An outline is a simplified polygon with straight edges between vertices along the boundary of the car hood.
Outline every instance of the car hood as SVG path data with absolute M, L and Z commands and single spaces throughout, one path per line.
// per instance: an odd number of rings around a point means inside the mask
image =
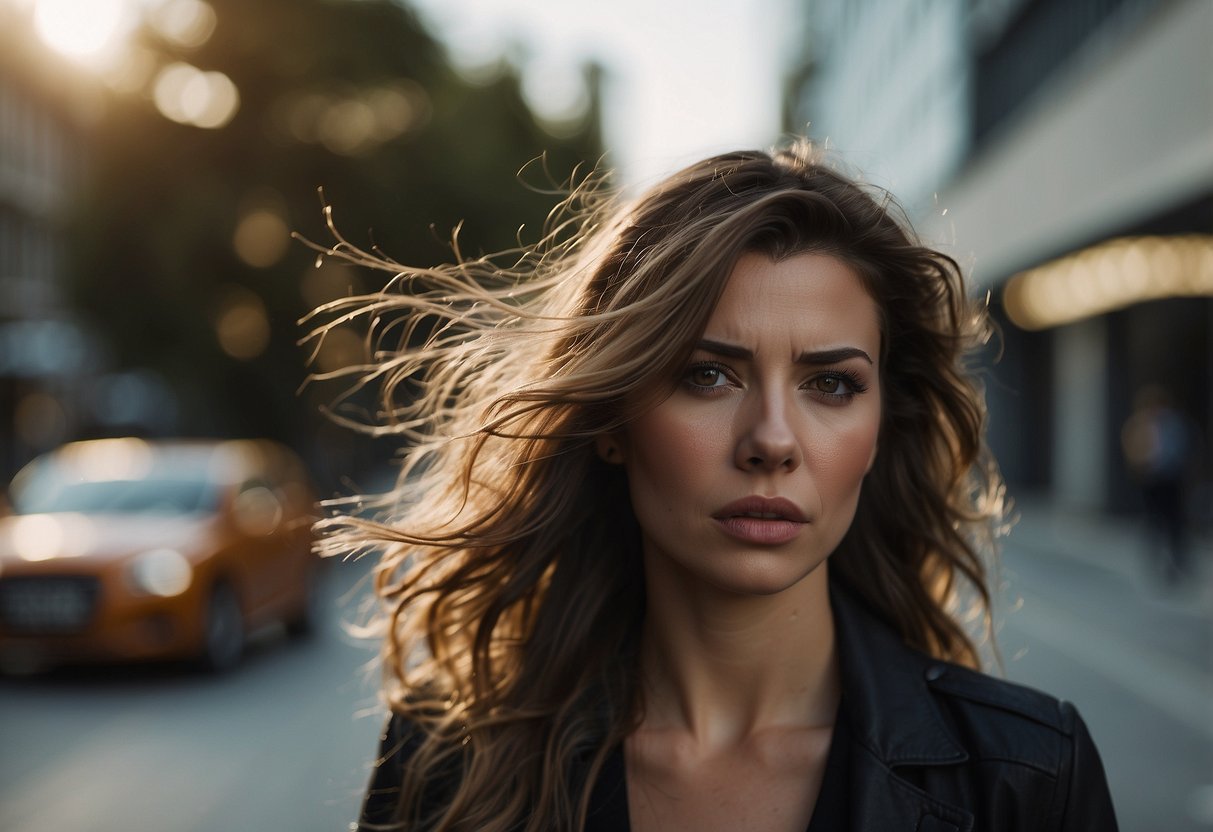
M 215 524 L 215 515 L 181 515 L 167 516 L 124 514 L 96 514 L 56 513 L 20 515 L 0 518 L 0 559 L 7 561 L 25 561 L 30 562 L 69 558 L 75 559 L 114 560 L 154 548 L 195 549 L 200 539 L 208 534 Z

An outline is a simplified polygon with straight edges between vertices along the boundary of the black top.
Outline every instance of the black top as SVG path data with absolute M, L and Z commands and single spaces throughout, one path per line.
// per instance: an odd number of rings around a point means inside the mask
M 807 832 L 829 832 L 846 829 L 848 800 L 847 789 L 847 769 L 852 739 L 845 710 L 840 702 L 826 763 L 822 784 Z M 606 761 L 591 796 L 590 810 L 584 832 L 626 832 L 630 829 L 626 785 L 626 770 L 622 746 L 617 746 Z
M 847 829 L 848 820 L 847 808 L 849 804 L 848 786 L 849 782 L 848 771 L 852 740 L 844 699 L 839 706 L 823 779 L 807 832 L 830 832 Z

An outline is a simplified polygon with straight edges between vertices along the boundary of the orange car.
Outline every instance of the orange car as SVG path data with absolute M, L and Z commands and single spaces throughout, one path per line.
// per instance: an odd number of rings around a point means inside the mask
M 316 612 L 317 557 L 311 553 L 313 493 L 299 459 L 283 446 L 267 441 L 150 441 L 123 438 L 71 443 L 32 461 L 13 480 L 9 496 L 14 514 L 0 519 L 0 662 L 37 666 L 63 661 L 194 657 L 218 671 L 239 663 L 248 632 L 276 618 L 296 633 L 308 630 Z

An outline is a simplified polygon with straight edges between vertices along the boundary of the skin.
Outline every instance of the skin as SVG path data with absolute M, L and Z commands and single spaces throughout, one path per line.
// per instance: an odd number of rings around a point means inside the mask
M 863 480 L 875 459 L 881 415 L 879 310 L 852 268 L 833 256 L 806 252 L 777 262 L 757 253 L 739 258 L 703 336 L 674 392 L 621 433 L 600 439 L 599 453 L 626 468 L 633 506 L 642 531 L 648 606 L 641 658 L 645 701 L 644 722 L 625 745 L 630 812 L 634 830 L 805 830 L 816 802 L 841 691 L 827 586 L 827 559 L 852 523 Z M 720 511 L 734 501 L 755 495 L 786 498 L 807 521 L 793 525 L 777 519 L 732 521 Z M 852 354 L 839 360 L 806 363 L 805 356 L 844 349 Z M 780 534 L 776 544 L 761 539 L 772 527 Z

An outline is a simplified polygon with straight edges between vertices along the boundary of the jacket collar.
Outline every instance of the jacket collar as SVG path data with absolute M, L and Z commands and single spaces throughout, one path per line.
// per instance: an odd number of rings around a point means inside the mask
M 895 632 L 869 612 L 855 596 L 831 579 L 830 593 L 847 716 L 854 743 L 849 775 L 850 804 L 853 814 L 848 825 L 853 829 L 882 829 L 916 820 L 916 829 L 943 832 L 970 832 L 974 816 L 965 809 L 929 794 L 905 776 L 906 767 L 958 765 L 968 760 L 968 754 L 956 738 L 927 683 L 945 670 L 943 664 L 905 646 Z
M 857 598 L 835 581 L 830 581 L 830 592 L 843 684 L 856 738 L 888 766 L 921 764 L 932 765 L 962 763 L 969 757 L 948 726 L 928 686 L 928 678 L 942 670 L 942 664 L 906 647 L 892 630 L 867 610 Z

